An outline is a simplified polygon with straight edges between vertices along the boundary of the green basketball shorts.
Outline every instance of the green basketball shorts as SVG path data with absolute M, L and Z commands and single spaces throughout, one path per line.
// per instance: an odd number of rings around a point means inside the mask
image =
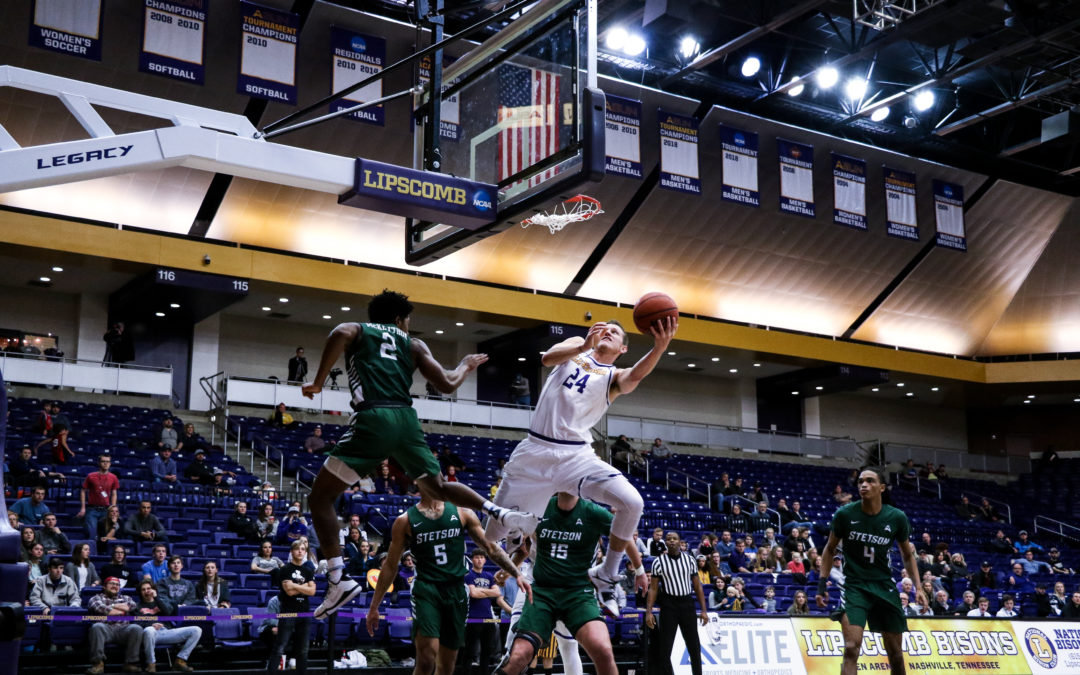
M 883 633 L 903 633 L 907 631 L 907 621 L 901 606 L 897 590 L 892 582 L 866 582 L 850 579 L 845 584 L 843 610 L 847 616 L 849 623 Z
M 384 459 L 391 458 L 398 462 L 410 478 L 416 480 L 424 476 L 434 476 L 440 473 L 440 466 L 426 442 L 415 410 L 411 407 L 373 408 L 355 413 L 351 421 L 351 426 L 342 436 L 338 443 L 328 450 L 327 454 L 340 460 L 360 476 L 374 473 Z
M 463 580 L 459 583 L 434 584 L 417 579 L 412 590 L 412 602 L 414 618 L 412 631 L 414 639 L 417 635 L 438 638 L 441 647 L 457 650 L 465 645 L 465 631 L 469 605 L 466 587 Z
M 553 588 L 533 586 L 533 604 L 526 603 L 516 627 L 516 631 L 532 633 L 544 640 L 549 640 L 557 621 L 562 620 L 571 636 L 576 635 L 579 629 L 588 622 L 596 620 L 603 620 L 592 586 L 571 589 Z

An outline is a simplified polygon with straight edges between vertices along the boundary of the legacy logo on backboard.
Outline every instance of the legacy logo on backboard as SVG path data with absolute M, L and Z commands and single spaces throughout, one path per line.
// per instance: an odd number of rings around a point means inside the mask
M 117 158 L 126 157 L 134 147 L 133 145 L 123 145 L 96 150 L 58 155 L 44 158 L 38 158 L 36 162 L 36 169 L 41 170 L 64 166 Z

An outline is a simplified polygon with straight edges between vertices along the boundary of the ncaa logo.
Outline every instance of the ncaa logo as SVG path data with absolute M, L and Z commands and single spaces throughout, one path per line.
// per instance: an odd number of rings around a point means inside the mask
M 491 197 L 485 191 L 481 190 L 475 194 L 472 203 L 474 208 L 480 211 L 491 211 L 493 208 L 493 203 Z
M 953 196 L 953 191 L 951 186 L 947 185 L 945 185 L 943 191 L 944 196 L 950 198 L 954 197 Z
M 746 145 L 746 140 L 744 134 L 740 132 L 736 132 L 733 137 L 735 144 L 742 146 Z
M 362 53 L 366 52 L 366 41 L 362 37 L 358 36 L 353 36 L 350 41 L 350 46 L 351 50 L 358 53 Z
M 1036 628 L 1030 628 L 1025 632 L 1024 639 L 1024 643 L 1027 650 L 1032 659 L 1042 667 L 1051 670 L 1055 668 L 1058 662 L 1058 655 L 1056 650 L 1052 643 L 1049 639 L 1043 632 Z

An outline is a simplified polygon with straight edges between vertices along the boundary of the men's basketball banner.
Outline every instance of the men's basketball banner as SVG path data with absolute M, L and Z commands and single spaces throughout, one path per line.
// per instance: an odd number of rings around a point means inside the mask
M 1021 646 L 1021 650 L 1029 665 L 1032 674 L 1037 675 L 1057 673 L 1080 673 L 1080 623 L 1057 620 L 1039 622 L 1013 621 L 1012 626 Z
M 916 178 L 915 174 L 886 167 L 884 169 L 884 183 L 887 212 L 887 234 L 894 237 L 918 241 L 919 237 L 916 204 Z
M 241 56 L 237 90 L 240 94 L 292 104 L 297 103 L 296 69 L 297 47 L 300 19 L 298 15 L 260 6 L 243 0 L 240 4 L 241 14 Z
M 143 37 L 139 67 L 140 71 L 156 74 L 200 85 L 204 83 L 204 64 L 207 6 L 208 0 L 144 0 Z
M 964 202 L 962 186 L 941 181 L 934 179 L 933 185 L 936 221 L 936 245 L 963 251 L 967 251 L 963 208 Z
M 453 141 L 460 140 L 460 103 L 459 99 L 460 93 L 455 93 L 450 97 L 442 100 L 440 106 L 440 117 L 439 134 L 441 138 Z M 425 84 L 431 81 L 431 70 L 432 58 L 430 54 L 421 58 L 419 65 L 419 79 L 421 83 Z M 450 66 L 456 59 L 444 55 L 443 62 L 443 67 Z M 449 83 L 443 82 L 444 86 Z
M 833 223 L 861 230 L 867 230 L 866 194 L 866 161 L 832 153 L 831 158 L 833 173 L 834 202 Z
M 386 41 L 380 37 L 356 33 L 336 26 L 331 26 L 332 92 L 338 92 L 382 71 L 385 66 L 386 54 Z M 379 99 L 384 95 L 381 79 L 329 104 L 331 112 L 350 108 L 360 103 Z M 381 104 L 347 114 L 348 118 L 382 126 L 385 122 L 385 107 Z
M 620 175 L 639 179 L 643 178 L 640 137 L 642 110 L 642 105 L 640 101 L 607 95 L 606 100 L 605 120 L 606 158 L 605 165 L 606 173 L 610 175 Z
M 758 134 L 721 125 L 719 129 L 722 152 L 722 191 L 721 196 L 723 200 L 756 207 L 760 207 L 760 196 L 758 184 L 758 159 L 759 139 Z
M 813 146 L 777 139 L 780 175 L 780 183 L 779 202 L 781 211 L 811 218 L 816 216 L 813 191 Z
M 701 184 L 699 170 L 698 147 L 699 124 L 698 119 L 664 111 L 660 108 L 658 118 L 661 148 L 660 157 L 660 188 L 701 195 Z
M 34 0 L 33 4 L 29 38 L 29 45 L 61 53 L 101 61 L 102 0 Z
M 805 675 L 806 671 L 798 643 L 790 621 L 785 617 L 768 618 L 763 615 L 728 616 L 709 613 L 709 622 L 705 627 L 695 620 L 701 649 L 703 675 Z M 670 658 L 674 675 L 692 675 L 691 661 L 681 630 L 676 635 Z

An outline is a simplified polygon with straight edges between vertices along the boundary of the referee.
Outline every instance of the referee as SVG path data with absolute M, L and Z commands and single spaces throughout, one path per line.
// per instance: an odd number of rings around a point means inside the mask
M 693 675 L 702 675 L 700 641 L 694 619 L 694 607 L 691 590 L 696 594 L 701 611 L 698 615 L 703 626 L 708 623 L 704 591 L 698 575 L 696 561 L 692 555 L 680 551 L 680 538 L 677 532 L 669 532 L 665 534 L 666 552 L 655 559 L 653 563 L 651 581 L 646 603 L 646 625 L 650 628 L 655 628 L 655 620 L 652 610 L 659 598 L 660 622 L 660 656 L 663 661 L 660 672 L 667 675 L 673 675 L 671 656 L 677 628 L 681 630 L 690 658 Z

